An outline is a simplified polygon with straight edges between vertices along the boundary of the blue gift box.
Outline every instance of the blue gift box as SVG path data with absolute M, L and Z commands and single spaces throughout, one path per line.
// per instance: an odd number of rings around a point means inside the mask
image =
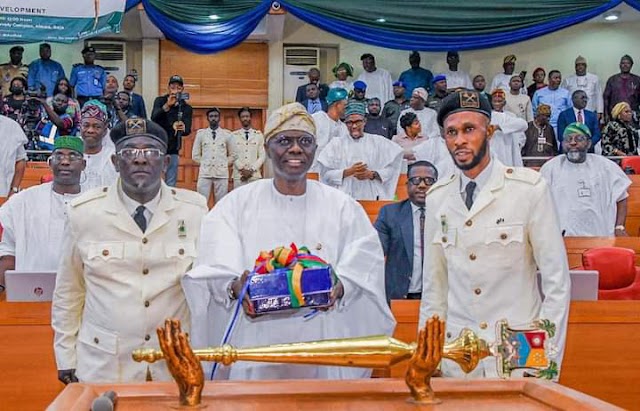
M 331 267 L 324 267 L 308 268 L 303 270 L 298 285 L 302 295 L 303 303 L 297 304 L 296 292 L 291 285 L 291 269 L 287 268 L 278 269 L 270 273 L 253 275 L 250 279 L 248 293 L 256 313 L 263 313 L 308 307 L 323 307 L 329 304 L 333 282 Z

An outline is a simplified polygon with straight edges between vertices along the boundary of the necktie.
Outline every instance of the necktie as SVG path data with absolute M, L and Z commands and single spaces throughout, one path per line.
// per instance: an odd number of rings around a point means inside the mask
M 214 141 L 216 137 L 216 131 L 214 130 L 212 134 L 212 137 Z
M 578 111 L 577 122 L 582 123 L 584 123 L 583 114 L 582 115 L 582 110 L 580 110 Z
M 465 203 L 466 207 L 470 210 L 473 204 L 473 194 L 475 190 L 476 186 L 476 184 L 474 181 L 470 181 L 466 186 L 465 190 L 466 192 Z
M 248 142 L 249 139 L 249 132 L 247 131 L 245 131 L 245 137 Z
M 143 233 L 146 231 L 147 225 L 147 221 L 145 216 L 144 215 L 144 211 L 147 209 L 143 206 L 141 205 L 136 208 L 135 215 L 132 217 Z
M 424 206 L 419 208 L 420 214 L 420 244 L 421 256 L 422 268 L 424 265 L 424 239 L 425 217 L 425 210 Z

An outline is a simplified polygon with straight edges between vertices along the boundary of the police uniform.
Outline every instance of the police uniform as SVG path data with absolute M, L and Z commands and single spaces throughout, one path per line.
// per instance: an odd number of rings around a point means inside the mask
M 0 76 L 2 87 L 2 95 L 6 96 L 10 94 L 10 88 L 12 79 L 17 77 L 21 77 L 27 80 L 28 74 L 28 65 L 20 63 L 19 65 L 13 65 L 10 61 L 0 66 Z M 24 48 L 21 46 L 15 46 L 10 49 L 10 54 L 16 50 L 24 52 Z
M 106 71 L 102 66 L 94 64 L 92 65 L 87 65 L 82 63 L 78 63 L 73 65 L 69 81 L 70 85 L 74 87 L 79 102 L 82 105 L 88 100 L 92 98 L 99 98 L 103 96 L 104 88 L 106 84 Z M 96 51 L 91 47 L 86 47 L 82 50 L 82 54 Z
M 150 377 L 155 380 L 167 380 L 171 378 L 164 361 L 153 364 L 137 363 L 132 360 L 131 351 L 139 347 L 158 348 L 156 330 L 168 317 L 180 319 L 184 328 L 189 329 L 190 315 L 180 282 L 182 277 L 195 260 L 201 220 L 207 211 L 205 199 L 196 192 L 169 187 L 163 183 L 157 197 L 146 205 L 155 201 L 150 220 L 144 232 L 134 221 L 127 203 L 134 201 L 124 195 L 119 181 L 110 186 L 97 188 L 76 199 L 70 204 L 68 225 L 52 305 L 52 325 L 55 332 L 54 347 L 58 370 L 76 369 L 76 375 L 81 382 L 119 382 L 144 381 Z M 141 119 L 131 119 L 126 123 L 134 122 Z
M 436 313 L 446 320 L 446 342 L 455 339 L 463 328 L 469 328 L 491 343 L 496 340 L 496 322 L 505 318 L 511 326 L 526 325 L 537 319 L 548 319 L 557 325 L 556 336 L 550 340 L 556 348 L 550 357 L 560 365 L 565 341 L 570 297 L 570 281 L 564 244 L 554 210 L 550 190 L 538 172 L 524 168 L 506 167 L 493 157 L 486 171 L 485 179 L 469 210 L 463 198 L 464 189 L 460 170 L 442 178 L 432 187 L 426 200 L 427 220 L 426 224 L 424 278 L 419 324 L 423 327 L 428 317 Z M 448 114 L 455 111 L 475 111 L 490 116 L 490 106 L 477 92 L 465 91 L 450 95 L 444 102 L 438 118 L 440 125 Z M 486 358 L 470 375 L 477 377 L 498 377 L 495 358 Z M 442 369 L 445 376 L 464 376 L 458 365 L 443 362 Z M 537 272 L 539 268 L 545 300 L 543 302 L 538 287 Z
M 264 146 L 264 137 L 261 132 L 252 128 L 247 130 L 242 128 L 232 132 L 232 139 L 233 143 L 231 146 L 234 159 L 233 175 L 234 183 L 234 188 L 262 178 L 261 172 L 261 168 L 264 163 L 266 158 L 266 154 Z M 252 176 L 246 181 L 241 181 L 240 169 L 247 168 L 253 170 Z

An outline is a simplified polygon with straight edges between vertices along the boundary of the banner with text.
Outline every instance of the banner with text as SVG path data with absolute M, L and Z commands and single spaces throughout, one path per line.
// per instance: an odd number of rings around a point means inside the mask
M 70 43 L 81 39 L 109 33 L 119 33 L 124 12 L 126 0 L 9 0 L 0 0 L 0 43 L 16 43 L 50 41 L 55 42 Z

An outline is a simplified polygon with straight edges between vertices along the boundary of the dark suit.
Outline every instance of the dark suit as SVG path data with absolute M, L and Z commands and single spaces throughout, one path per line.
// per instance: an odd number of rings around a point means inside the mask
M 133 114 L 139 117 L 146 118 L 147 114 L 144 100 L 142 96 L 136 93 L 130 92 L 131 99 L 129 111 Z
M 583 109 L 584 123 L 589 129 L 591 132 L 591 139 L 592 145 L 588 152 L 593 153 L 595 144 L 601 139 L 601 135 L 597 115 L 595 112 Z M 577 121 L 573 107 L 560 113 L 557 124 L 558 132 L 557 139 L 559 146 L 559 152 L 562 152 L 562 148 L 563 132 L 568 125 Z
M 385 285 L 387 300 L 405 298 L 408 292 L 413 271 L 414 243 L 414 232 L 411 202 L 408 199 L 400 202 L 389 204 L 381 208 L 374 226 L 378 232 L 385 256 Z
M 321 105 L 321 110 L 325 112 L 327 112 L 328 108 L 328 105 L 325 99 L 320 98 L 319 100 Z M 304 99 L 301 103 L 308 112 L 309 109 L 308 105 L 309 103 L 309 99 Z
M 306 86 L 311 83 L 307 83 L 298 87 L 296 94 L 296 102 L 300 103 L 307 98 L 306 95 Z M 319 98 L 322 99 L 326 99 L 327 96 L 329 91 L 328 85 L 324 84 L 320 84 L 318 85 L 319 91 Z

